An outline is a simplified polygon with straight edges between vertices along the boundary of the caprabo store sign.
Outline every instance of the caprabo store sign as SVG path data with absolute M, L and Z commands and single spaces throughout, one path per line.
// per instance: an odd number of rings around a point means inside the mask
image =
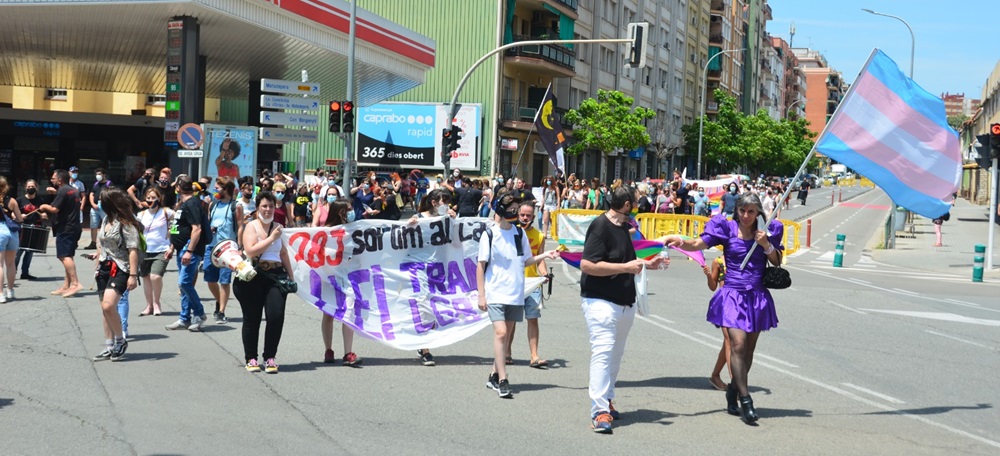
M 443 167 L 441 156 L 441 134 L 447 119 L 447 106 L 437 104 L 383 103 L 359 109 L 357 127 L 357 160 L 359 165 L 407 169 L 418 168 L 430 169 Z M 454 122 L 464 130 L 464 135 L 459 143 L 461 147 L 452 154 L 451 167 L 464 170 L 479 170 L 481 105 L 463 105 Z

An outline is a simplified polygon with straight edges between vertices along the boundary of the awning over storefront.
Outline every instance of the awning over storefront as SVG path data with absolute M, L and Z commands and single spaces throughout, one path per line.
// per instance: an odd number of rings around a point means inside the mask
M 0 85 L 162 95 L 166 88 L 167 22 L 177 16 L 195 17 L 201 26 L 200 54 L 206 56 L 206 98 L 246 99 L 249 81 L 265 78 L 298 80 L 302 70 L 307 70 L 310 82 L 320 82 L 324 99 L 344 99 L 346 92 L 349 17 L 349 3 L 341 0 L 117 0 L 45 1 L 0 0 Z M 435 66 L 436 51 L 433 40 L 358 8 L 355 77 L 358 105 L 370 105 L 422 84 L 426 72 Z

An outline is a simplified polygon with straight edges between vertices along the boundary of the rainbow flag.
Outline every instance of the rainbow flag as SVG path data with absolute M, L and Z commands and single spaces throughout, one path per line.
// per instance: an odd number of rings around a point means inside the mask
M 663 250 L 664 244 L 658 242 L 646 240 L 633 240 L 633 246 L 636 252 L 636 257 L 648 260 L 651 259 Z M 575 268 L 579 269 L 582 258 L 582 252 L 559 251 L 560 256 L 566 263 Z

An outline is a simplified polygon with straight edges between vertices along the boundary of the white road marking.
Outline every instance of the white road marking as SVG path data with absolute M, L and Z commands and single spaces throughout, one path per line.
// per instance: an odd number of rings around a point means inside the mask
M 891 289 L 900 293 L 908 294 L 913 295 L 918 295 L 918 293 L 911 291 L 903 289 L 895 288 L 893 288 Z
M 798 368 L 799 366 L 793 364 L 761 353 L 757 352 L 753 356 L 762 358 L 793 368 Z
M 849 278 L 846 280 L 856 283 L 865 285 L 869 285 L 872 283 L 859 279 L 853 278 Z
M 970 341 L 949 335 L 929 330 L 925 330 L 927 333 L 943 337 L 949 339 L 975 346 L 988 349 L 990 350 L 997 351 L 997 348 L 977 343 L 977 342 Z
M 862 315 L 867 315 L 867 313 L 858 310 L 835 302 L 830 301 L 826 301 L 829 302 L 829 303 L 848 311 L 856 313 Z
M 905 404 L 905 402 L 887 395 L 873 391 L 872 390 L 848 383 L 840 383 L 844 386 L 879 398 L 884 400 L 888 402 L 899 404 Z
M 962 301 L 949 298 L 944 300 L 946 300 L 946 301 L 957 304 L 966 305 L 977 307 L 981 307 L 979 304 Z
M 669 324 L 674 324 L 675 322 L 657 315 L 650 315 L 650 317 L 652 317 L 662 321 Z
M 863 286 L 889 293 L 897 294 L 913 298 L 918 298 L 936 302 L 973 307 L 973 306 L 966 304 L 960 304 L 947 301 L 943 299 L 926 296 L 925 295 L 901 293 L 893 290 L 875 285 L 861 285 Z M 851 283 L 847 278 L 838 277 L 826 272 L 800 267 L 790 266 L 786 266 L 787 268 L 804 273 L 809 273 L 829 277 L 833 279 Z M 982 307 L 975 307 L 976 309 L 980 310 L 1000 313 L 1000 310 L 993 309 Z
M 945 321 L 974 324 L 988 326 L 996 326 L 1000 327 L 1000 320 L 992 320 L 968 317 L 956 314 L 943 312 L 930 312 L 908 311 L 869 309 L 858 309 L 864 311 L 882 313 L 920 318 L 931 319 Z
M 839 395 L 887 412 L 899 415 L 938 428 L 1000 449 L 1000 443 L 960 429 L 955 428 L 909 412 L 905 411 L 862 397 L 838 387 L 821 382 L 763 361 L 753 363 L 774 371 L 827 390 Z M 641 316 L 635 318 L 651 324 L 686 339 L 715 350 L 718 346 L 694 337 Z

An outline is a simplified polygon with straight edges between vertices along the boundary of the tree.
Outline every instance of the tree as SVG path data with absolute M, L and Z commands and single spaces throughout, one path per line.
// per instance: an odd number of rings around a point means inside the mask
M 704 124 L 702 155 L 705 169 L 713 174 L 745 170 L 747 174 L 790 175 L 796 171 L 812 147 L 815 134 L 807 128 L 809 122 L 804 119 L 775 121 L 763 109 L 748 117 L 737 109 L 735 98 L 720 90 L 715 90 L 714 95 L 719 104 L 716 120 L 705 119 Z M 683 126 L 687 153 L 697 155 L 699 124 L 696 120 L 695 124 Z M 816 167 L 815 159 L 808 166 Z
M 954 129 L 958 131 L 962 130 L 962 125 L 969 120 L 969 116 L 962 114 L 956 115 L 947 117 L 947 123 Z
M 650 137 L 644 124 L 643 120 L 655 117 L 655 111 L 641 107 L 632 107 L 634 100 L 620 92 L 599 89 L 597 99 L 589 98 L 583 101 L 577 109 L 570 109 L 563 118 L 574 126 L 573 133 L 576 142 L 567 149 L 568 153 L 575 155 L 589 149 L 595 149 L 607 154 L 620 150 L 628 151 L 650 144 Z

